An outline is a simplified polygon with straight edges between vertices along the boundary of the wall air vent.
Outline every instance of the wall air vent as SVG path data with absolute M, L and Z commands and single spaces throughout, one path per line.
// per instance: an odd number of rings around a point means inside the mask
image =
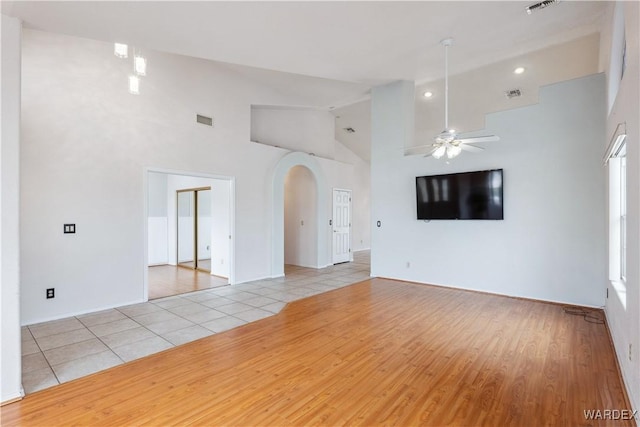
M 512 89 L 506 91 L 505 94 L 508 99 L 516 98 L 522 96 L 522 93 L 520 89 Z
M 347 127 L 342 129 L 344 130 L 348 133 L 355 133 L 355 129 L 354 129 L 350 127 Z
M 213 119 L 210 117 L 205 116 L 197 114 L 196 121 L 199 123 L 209 126 L 213 126 Z
M 525 8 L 526 14 L 530 15 L 534 12 L 536 12 L 554 4 L 558 3 L 560 0 L 544 0 L 544 1 L 530 5 Z

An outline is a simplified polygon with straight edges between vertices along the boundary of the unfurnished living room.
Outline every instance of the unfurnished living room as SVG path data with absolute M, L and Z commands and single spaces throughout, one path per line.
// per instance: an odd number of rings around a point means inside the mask
M 0 418 L 2 425 L 220 425 L 265 426 L 347 425 L 450 426 L 636 426 L 640 417 L 640 3 L 636 1 L 156 1 L 1 1 L 1 15 L 0 275 L 1 283 Z

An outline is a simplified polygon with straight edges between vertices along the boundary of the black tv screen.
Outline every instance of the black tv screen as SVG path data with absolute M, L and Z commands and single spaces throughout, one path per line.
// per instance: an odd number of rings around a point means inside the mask
M 503 220 L 503 169 L 416 177 L 417 209 L 417 220 L 439 220 L 448 219 L 471 220 Z

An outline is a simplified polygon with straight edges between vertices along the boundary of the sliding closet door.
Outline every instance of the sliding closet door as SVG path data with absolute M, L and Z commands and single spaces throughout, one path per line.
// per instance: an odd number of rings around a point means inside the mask
M 211 272 L 212 216 L 212 200 L 210 187 L 203 188 L 177 190 L 177 262 L 178 266 Z

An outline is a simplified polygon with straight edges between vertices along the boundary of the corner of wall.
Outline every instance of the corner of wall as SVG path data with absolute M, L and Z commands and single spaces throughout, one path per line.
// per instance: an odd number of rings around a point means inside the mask
M 2 130 L 0 150 L 0 205 L 2 210 L 0 229 L 1 335 L 2 336 L 0 381 L 2 385 L 1 390 L 0 402 L 7 402 L 21 398 L 24 394 L 21 383 L 21 372 L 20 283 L 20 156 L 21 75 L 21 37 L 22 25 L 19 20 L 1 15 L 1 46 L 2 64 L 0 87 L 2 104 L 1 113 Z

